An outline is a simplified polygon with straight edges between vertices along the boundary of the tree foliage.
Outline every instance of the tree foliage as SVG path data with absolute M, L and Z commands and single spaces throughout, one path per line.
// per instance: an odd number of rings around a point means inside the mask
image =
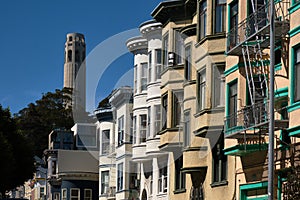
M 74 124 L 72 114 L 72 110 L 70 105 L 71 99 L 72 89 L 65 88 L 61 90 L 56 89 L 53 93 L 49 92 L 43 95 L 41 99 L 36 101 L 35 103 L 31 103 L 25 108 L 20 111 L 15 117 L 18 127 L 23 135 L 30 139 L 34 147 L 34 152 L 36 156 L 42 157 L 44 150 L 48 148 L 48 136 L 51 131 L 56 128 L 61 128 L 70 129 Z
M 32 147 L 30 142 L 19 132 L 17 128 L 15 119 L 11 117 L 10 109 L 3 109 L 0 104 L 0 158 L 1 162 L 0 169 L 0 193 L 5 196 L 5 192 L 23 184 L 27 179 L 31 178 L 35 169 L 34 164 L 34 156 Z

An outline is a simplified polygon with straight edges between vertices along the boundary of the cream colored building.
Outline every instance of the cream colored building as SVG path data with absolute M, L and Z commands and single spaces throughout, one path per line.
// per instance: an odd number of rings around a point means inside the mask
M 168 179 L 168 170 L 169 154 L 168 152 L 160 151 L 160 137 L 158 134 L 161 129 L 161 94 L 160 90 L 161 84 L 161 71 L 162 67 L 161 58 L 161 34 L 162 24 L 153 20 L 144 22 L 139 26 L 140 30 L 141 36 L 129 39 L 126 44 L 130 52 L 132 52 L 134 56 L 134 87 L 133 120 L 133 152 L 132 161 L 138 163 L 140 173 L 139 176 L 139 197 L 142 199 L 167 199 L 169 198 L 167 190 L 169 182 Z

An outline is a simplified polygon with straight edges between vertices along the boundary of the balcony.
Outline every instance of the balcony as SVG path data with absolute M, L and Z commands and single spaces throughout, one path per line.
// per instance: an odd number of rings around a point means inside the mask
M 233 55 L 242 56 L 242 47 L 245 45 L 254 45 L 259 43 L 261 48 L 268 48 L 269 46 L 270 27 L 269 18 L 269 3 L 260 8 L 254 13 L 253 13 L 248 17 L 241 22 L 240 22 L 238 26 L 231 29 L 227 35 L 227 55 Z M 281 1 L 275 4 L 275 41 L 277 41 L 283 37 L 288 33 L 289 29 L 289 18 L 287 9 L 289 8 L 289 2 L 285 1 Z
M 268 133 L 269 119 L 269 102 L 268 101 L 264 102 L 259 102 L 251 106 L 247 106 L 240 110 L 226 117 L 225 122 L 225 138 L 243 138 L 245 133 L 247 133 L 247 137 L 252 137 L 256 138 L 260 136 L 266 135 Z M 275 120 L 275 131 L 284 129 L 288 127 L 288 120 Z M 281 110 L 276 110 L 277 113 Z

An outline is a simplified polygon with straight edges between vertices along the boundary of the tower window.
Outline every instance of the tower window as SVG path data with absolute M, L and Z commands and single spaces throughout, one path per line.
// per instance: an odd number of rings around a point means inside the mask
M 69 40 L 70 42 L 74 39 L 73 38 L 72 36 L 69 36 Z
M 75 62 L 79 62 L 80 58 L 79 52 L 76 50 L 75 53 Z
M 72 62 L 72 50 L 68 50 L 68 62 Z

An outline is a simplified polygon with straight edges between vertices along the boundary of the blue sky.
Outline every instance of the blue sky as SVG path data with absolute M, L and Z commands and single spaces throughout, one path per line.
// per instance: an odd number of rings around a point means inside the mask
M 12 113 L 15 113 L 41 97 L 43 93 L 57 89 L 61 89 L 63 85 L 63 79 L 64 45 L 67 33 L 72 32 L 79 32 L 84 34 L 86 38 L 87 51 L 87 55 L 98 45 L 102 42 L 115 35 L 124 31 L 136 28 L 143 22 L 150 19 L 152 10 L 158 5 L 161 0 L 132 0 L 102 1 L 98 0 L 88 1 L 76 1 L 54 0 L 50 1 L 32 0 L 23 1 L 11 0 L 0 1 L 0 37 L 1 41 L 0 54 L 1 63 L 0 84 L 0 103 L 4 107 L 9 107 Z M 113 62 L 99 82 L 95 100 L 96 102 L 109 94 L 118 81 L 121 76 L 130 69 L 132 69 L 133 63 L 132 55 L 129 53 L 121 56 Z M 128 79 L 124 79 L 121 85 Z M 132 75 L 129 71 L 127 74 Z

